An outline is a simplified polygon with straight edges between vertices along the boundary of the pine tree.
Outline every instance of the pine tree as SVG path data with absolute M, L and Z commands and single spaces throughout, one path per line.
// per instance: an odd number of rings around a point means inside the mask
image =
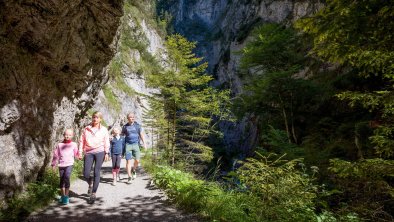
M 169 57 L 169 68 L 159 73 L 155 73 L 147 77 L 152 87 L 156 87 L 161 91 L 158 95 L 163 103 L 167 128 L 167 148 L 170 152 L 170 162 L 174 165 L 178 154 L 189 163 L 206 162 L 211 160 L 213 156 L 211 147 L 207 146 L 205 141 L 213 130 L 212 120 L 213 116 L 224 116 L 223 111 L 223 104 L 229 101 L 229 93 L 226 91 L 219 91 L 208 85 L 213 78 L 206 74 L 207 63 L 201 62 L 202 58 L 197 58 L 193 52 L 196 43 L 190 42 L 179 34 L 169 36 L 166 42 L 166 47 Z

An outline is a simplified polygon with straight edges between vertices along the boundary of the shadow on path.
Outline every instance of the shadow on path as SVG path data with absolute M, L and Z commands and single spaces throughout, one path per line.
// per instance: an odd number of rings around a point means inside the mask
M 27 221 L 31 222 L 36 221 L 42 222 L 47 221 L 62 221 L 66 222 L 75 221 L 93 221 L 97 222 L 102 221 L 125 221 L 146 222 L 150 221 L 152 222 L 188 221 L 194 220 L 191 216 L 187 217 L 184 216 L 180 217 L 176 216 L 174 209 L 166 207 L 168 205 L 167 201 L 161 200 L 161 196 L 148 197 L 138 196 L 134 198 L 126 197 L 124 201 L 119 203 L 119 206 L 110 208 L 104 210 L 99 207 L 105 203 L 99 197 L 93 206 L 87 206 L 83 204 L 63 206 L 57 205 L 50 206 L 46 211 L 52 213 L 49 215 L 32 216 Z M 73 197 L 85 199 L 84 195 L 78 195 Z
M 112 186 L 112 170 L 111 163 L 106 162 L 102 167 L 101 172 L 100 184 L 98 189 L 96 202 L 91 205 L 87 203 L 89 197 L 87 193 L 88 189 L 88 185 L 82 177 L 72 183 L 70 193 L 70 205 L 62 205 L 54 202 L 47 207 L 30 215 L 26 220 L 29 222 L 63 222 L 79 221 L 84 222 L 90 221 L 94 222 L 109 221 L 156 222 L 195 222 L 200 220 L 194 215 L 190 215 L 178 210 L 171 204 L 167 200 L 163 191 L 159 190 L 151 183 L 151 179 L 147 173 L 141 168 L 137 172 L 137 178 L 130 184 L 126 184 L 127 178 L 124 168 L 124 162 L 121 175 L 121 180 L 116 186 Z

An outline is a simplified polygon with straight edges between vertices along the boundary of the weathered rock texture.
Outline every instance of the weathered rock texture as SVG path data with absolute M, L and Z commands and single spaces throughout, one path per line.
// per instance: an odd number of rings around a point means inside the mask
M 269 22 L 282 23 L 288 24 L 304 16 L 309 15 L 317 11 L 323 5 L 320 0 L 241 0 L 237 1 L 231 0 L 196 0 L 190 1 L 182 0 L 178 0 L 166 5 L 174 16 L 174 20 L 175 30 L 190 39 L 198 42 L 197 48 L 199 56 L 205 57 L 209 64 L 208 71 L 216 77 L 217 84 L 224 85 L 230 88 L 235 95 L 242 92 L 243 82 L 237 75 L 239 65 L 240 55 L 235 53 L 240 51 L 243 47 L 251 31 L 255 25 Z M 239 124 L 223 124 L 222 128 L 225 133 L 225 138 L 226 144 L 229 149 L 241 149 L 244 153 L 248 153 L 255 143 L 257 134 L 254 122 L 257 121 L 252 117 L 248 117 Z
M 0 200 L 6 195 L 10 196 L 16 190 L 22 188 L 25 183 L 37 177 L 49 161 L 54 144 L 61 138 L 62 131 L 68 127 L 76 127 L 81 117 L 92 104 L 106 78 L 105 67 L 114 54 L 116 34 L 122 12 L 123 0 L 65 0 L 61 1 L 45 0 L 29 0 L 25 1 L 9 0 L 0 0 L 0 70 Z
M 101 111 L 104 115 L 104 120 L 109 127 L 120 127 L 127 122 L 127 114 L 133 112 L 136 116 L 136 121 L 142 125 L 146 144 L 148 148 L 152 146 L 152 130 L 145 124 L 148 117 L 144 115 L 150 108 L 148 98 L 157 90 L 148 87 L 146 81 L 146 76 L 151 71 L 150 67 L 155 65 L 162 68 L 166 66 L 167 57 L 164 42 L 164 37 L 159 34 L 157 27 L 152 26 L 157 22 L 152 16 L 153 13 L 147 14 L 141 11 L 138 5 L 126 4 L 125 11 L 119 31 L 119 34 L 123 36 L 119 42 L 116 56 L 112 59 L 111 63 L 118 63 L 120 73 L 116 74 L 111 73 L 111 78 L 105 89 L 100 91 L 98 99 L 93 109 Z M 110 100 L 104 90 L 110 90 L 113 94 L 117 104 Z M 153 11 L 153 0 L 148 0 L 144 2 L 146 7 Z M 153 64 L 152 61 L 147 61 L 147 57 L 155 58 L 158 64 Z M 124 83 L 130 90 L 125 90 L 119 81 L 124 81 Z M 122 80 L 117 79 L 115 75 L 121 75 Z M 117 72 L 111 69 L 110 72 Z M 140 13 L 132 13 L 137 11 Z

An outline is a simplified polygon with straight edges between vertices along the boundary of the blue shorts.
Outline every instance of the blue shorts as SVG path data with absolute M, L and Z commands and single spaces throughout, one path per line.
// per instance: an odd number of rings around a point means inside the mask
M 126 152 L 125 156 L 126 160 L 130 160 L 134 158 L 134 159 L 139 160 L 140 160 L 141 153 L 140 151 L 139 144 L 137 143 L 133 144 L 126 144 Z

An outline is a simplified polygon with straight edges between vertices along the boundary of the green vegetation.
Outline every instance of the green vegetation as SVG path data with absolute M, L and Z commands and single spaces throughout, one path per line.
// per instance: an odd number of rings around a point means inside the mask
M 234 111 L 240 118 L 249 115 L 255 116 L 259 134 L 256 151 L 265 155 L 270 153 L 287 154 L 283 159 L 293 161 L 303 157 L 307 166 L 316 165 L 320 170 L 313 184 L 326 184 L 327 192 L 305 202 L 304 205 L 316 212 L 322 209 L 341 215 L 356 213 L 362 219 L 374 221 L 393 221 L 392 209 L 394 205 L 393 172 L 394 135 L 393 102 L 394 57 L 393 50 L 393 3 L 388 1 L 359 1 L 333 0 L 327 2 L 327 6 L 315 15 L 297 22 L 296 28 L 305 32 L 299 33 L 292 27 L 287 27 L 280 24 L 265 24 L 256 28 L 252 33 L 252 39 L 242 51 L 241 68 L 240 76 L 245 84 L 244 92 L 235 99 Z M 246 181 L 251 180 L 248 186 L 253 191 L 257 185 L 257 193 L 271 189 L 272 182 L 260 179 L 266 170 L 265 165 L 248 165 L 261 175 L 256 178 L 245 172 Z M 289 184 L 284 183 L 280 193 L 287 193 L 286 188 L 291 189 L 296 183 Z M 283 177 L 279 167 L 272 176 Z M 286 198 L 274 204 L 279 205 L 291 199 L 287 194 Z M 269 194 L 262 192 L 263 198 L 270 198 Z M 298 209 L 297 205 L 292 205 L 290 209 Z
M 122 71 L 127 69 L 146 78 L 151 86 L 160 89 L 150 99 L 151 110 L 145 113 L 146 125 L 150 129 L 155 142 L 152 152 L 146 153 L 144 165 L 152 173 L 155 184 L 166 191 L 171 200 L 186 211 L 197 213 L 203 218 L 210 221 L 393 221 L 394 197 L 393 181 L 394 175 L 394 89 L 394 43 L 394 22 L 393 1 L 376 0 L 370 1 L 328 0 L 325 7 L 313 16 L 298 21 L 295 25 L 271 24 L 257 25 L 251 33 L 251 39 L 242 51 L 240 78 L 244 84 L 243 92 L 230 101 L 228 90 L 221 91 L 210 86 L 213 77 L 206 74 L 207 64 L 193 54 L 196 44 L 177 34 L 167 37 L 166 47 L 168 55 L 167 68 L 161 69 L 158 61 L 147 51 L 148 41 L 141 29 L 143 23 L 161 29 L 161 34 L 168 32 L 172 17 L 166 11 L 175 1 L 149 1 L 126 1 L 118 53 L 109 66 L 110 84 L 103 89 L 109 105 L 116 111 L 120 110 L 119 102 L 113 90 L 118 90 L 132 96 L 136 93 L 126 85 Z M 238 118 L 252 117 L 257 130 L 257 140 L 253 156 L 247 156 L 241 148 L 235 147 L 233 153 L 220 152 L 221 135 L 216 126 L 231 117 L 228 110 L 230 105 Z M 26 203 L 31 202 L 38 206 L 37 197 L 45 196 L 44 201 L 50 201 L 56 192 L 54 175 L 28 186 L 28 192 L 11 201 L 9 212 L 4 211 L 1 217 L 16 220 L 32 210 Z M 243 40 L 249 33 L 250 26 L 244 26 L 238 37 Z M 197 22 L 190 27 L 198 31 L 205 28 Z M 235 157 L 245 159 L 234 163 L 227 161 Z M 221 37 L 219 32 L 210 34 L 212 39 Z M 230 51 L 226 51 L 225 57 L 230 58 Z
M 110 78 L 104 91 L 106 97 L 110 106 L 114 109 L 115 112 L 119 112 L 121 107 L 120 102 L 115 95 L 113 91 L 119 91 L 124 93 L 129 96 L 136 96 L 137 93 L 126 84 L 124 72 L 128 72 L 135 73 L 142 77 L 154 72 L 158 72 L 160 67 L 154 56 L 149 53 L 147 49 L 148 45 L 148 40 L 143 31 L 142 25 L 143 21 L 149 28 L 158 29 L 156 19 L 154 15 L 155 1 L 144 2 L 136 1 L 125 1 L 124 6 L 124 16 L 122 17 L 120 31 L 120 39 L 117 53 L 110 63 L 108 72 Z
M 105 86 L 103 89 L 104 94 L 111 108 L 115 109 L 114 110 L 119 112 L 121 108 L 116 96 L 115 95 L 112 90 L 109 86 Z
M 303 19 L 293 25 L 250 23 L 256 28 L 250 32 L 250 26 L 244 26 L 237 38 L 243 39 L 250 33 L 252 38 L 241 52 L 241 69 L 239 76 L 244 84 L 244 91 L 233 99 L 232 108 L 237 117 L 252 116 L 257 128 L 257 145 L 254 149 L 255 154 L 244 161 L 233 164 L 225 161 L 247 155 L 240 148 L 234 148 L 235 152 L 228 154 L 215 146 L 222 138 L 216 127 L 222 119 L 228 119 L 229 93 L 210 87 L 211 77 L 205 73 L 207 65 L 193 54 L 196 43 L 188 41 L 180 35 L 168 36 L 166 44 L 169 56 L 168 69 L 161 71 L 156 60 L 147 51 L 147 38 L 139 31 L 143 22 L 160 28 L 163 34 L 170 30 L 171 17 L 167 11 L 174 1 L 158 1 L 157 5 L 145 5 L 142 1 L 126 2 L 125 10 L 133 19 L 133 25 L 124 23 L 120 46 L 120 54 L 111 66 L 112 81 L 123 91 L 128 92 L 122 85 L 122 68 L 126 67 L 147 78 L 151 86 L 161 90 L 149 100 L 153 109 L 146 113 L 147 124 L 152 130 L 156 143 L 151 153 L 150 167 L 156 184 L 165 190 L 173 201 L 186 210 L 199 213 L 206 220 L 220 221 L 393 221 L 394 130 L 393 103 L 394 56 L 393 51 L 394 4 L 390 1 L 364 1 L 328 0 L 327 6 L 311 17 Z M 189 26 L 196 31 L 205 28 L 197 22 Z M 141 61 L 130 60 L 130 52 L 138 54 Z M 229 171 L 230 165 L 237 169 L 224 175 L 218 172 Z M 207 37 L 213 39 L 220 37 L 219 31 Z M 142 19 L 145 13 L 152 17 L 147 20 Z M 151 13 L 155 6 L 158 16 Z M 197 178 L 211 178 L 210 182 Z
M 227 91 L 219 91 L 209 86 L 212 77 L 205 73 L 207 63 L 201 63 L 201 58 L 196 57 L 193 52 L 196 43 L 187 41 L 184 37 L 177 34 L 168 37 L 166 43 L 169 59 L 169 68 L 160 72 L 148 75 L 148 80 L 150 85 L 160 90 L 152 104 L 158 101 L 163 102 L 164 118 L 166 121 L 166 151 L 170 158 L 172 165 L 174 165 L 177 159 L 187 159 L 186 164 L 191 167 L 197 168 L 197 164 L 205 165 L 213 159 L 212 150 L 206 142 L 207 138 L 213 134 L 215 129 L 211 119 L 215 116 L 223 118 L 227 115 L 223 112 L 226 101 L 229 100 Z
M 270 162 L 269 157 L 262 156 L 258 159 L 248 159 L 244 165 L 237 173 L 233 173 L 231 178 L 225 183 L 211 182 L 195 178 L 192 174 L 164 165 L 155 165 L 160 162 L 165 164 L 166 160 L 160 160 L 150 161 L 150 156 L 146 156 L 143 162 L 145 168 L 152 174 L 154 183 L 161 189 L 165 190 L 170 199 L 180 208 L 190 212 L 196 213 L 207 221 L 287 221 L 360 221 L 354 214 L 347 214 L 342 216 L 336 215 L 324 210 L 319 214 L 315 213 L 314 202 L 319 191 L 317 186 L 312 184 L 313 176 L 308 176 L 305 170 L 302 170 L 302 161 L 285 161 L 278 159 Z M 312 171 L 316 172 L 316 168 L 312 166 Z M 230 179 L 238 183 L 230 183 Z M 229 184 L 234 184 L 230 188 Z
M 1 206 L 0 217 L 0 221 L 20 221 L 24 219 L 31 213 L 41 208 L 46 206 L 56 198 L 59 192 L 59 175 L 57 170 L 53 170 L 50 168 L 48 168 L 43 175 L 38 178 L 36 182 L 31 183 L 27 184 L 26 189 L 22 192 L 16 195 L 7 201 L 7 206 Z M 73 180 L 77 178 L 82 171 L 83 161 L 75 161 L 71 177 Z
M 347 100 L 351 106 L 360 105 L 375 115 L 374 120 L 378 119 L 380 123 L 371 139 L 378 154 L 384 157 L 390 157 L 394 155 L 393 128 L 394 99 L 393 94 L 394 67 L 393 63 L 394 59 L 393 33 L 394 29 L 394 14 L 393 9 L 394 3 L 391 1 L 367 1 L 353 2 L 341 0 L 332 0 L 328 2 L 328 6 L 311 18 L 300 21 L 298 26 L 313 38 L 314 42 L 312 52 L 326 61 L 352 67 L 354 71 L 359 77 L 371 81 L 375 81 L 376 84 L 370 83 L 366 87 L 349 89 L 336 95 L 342 100 Z M 342 16 L 335 16 L 338 12 Z

